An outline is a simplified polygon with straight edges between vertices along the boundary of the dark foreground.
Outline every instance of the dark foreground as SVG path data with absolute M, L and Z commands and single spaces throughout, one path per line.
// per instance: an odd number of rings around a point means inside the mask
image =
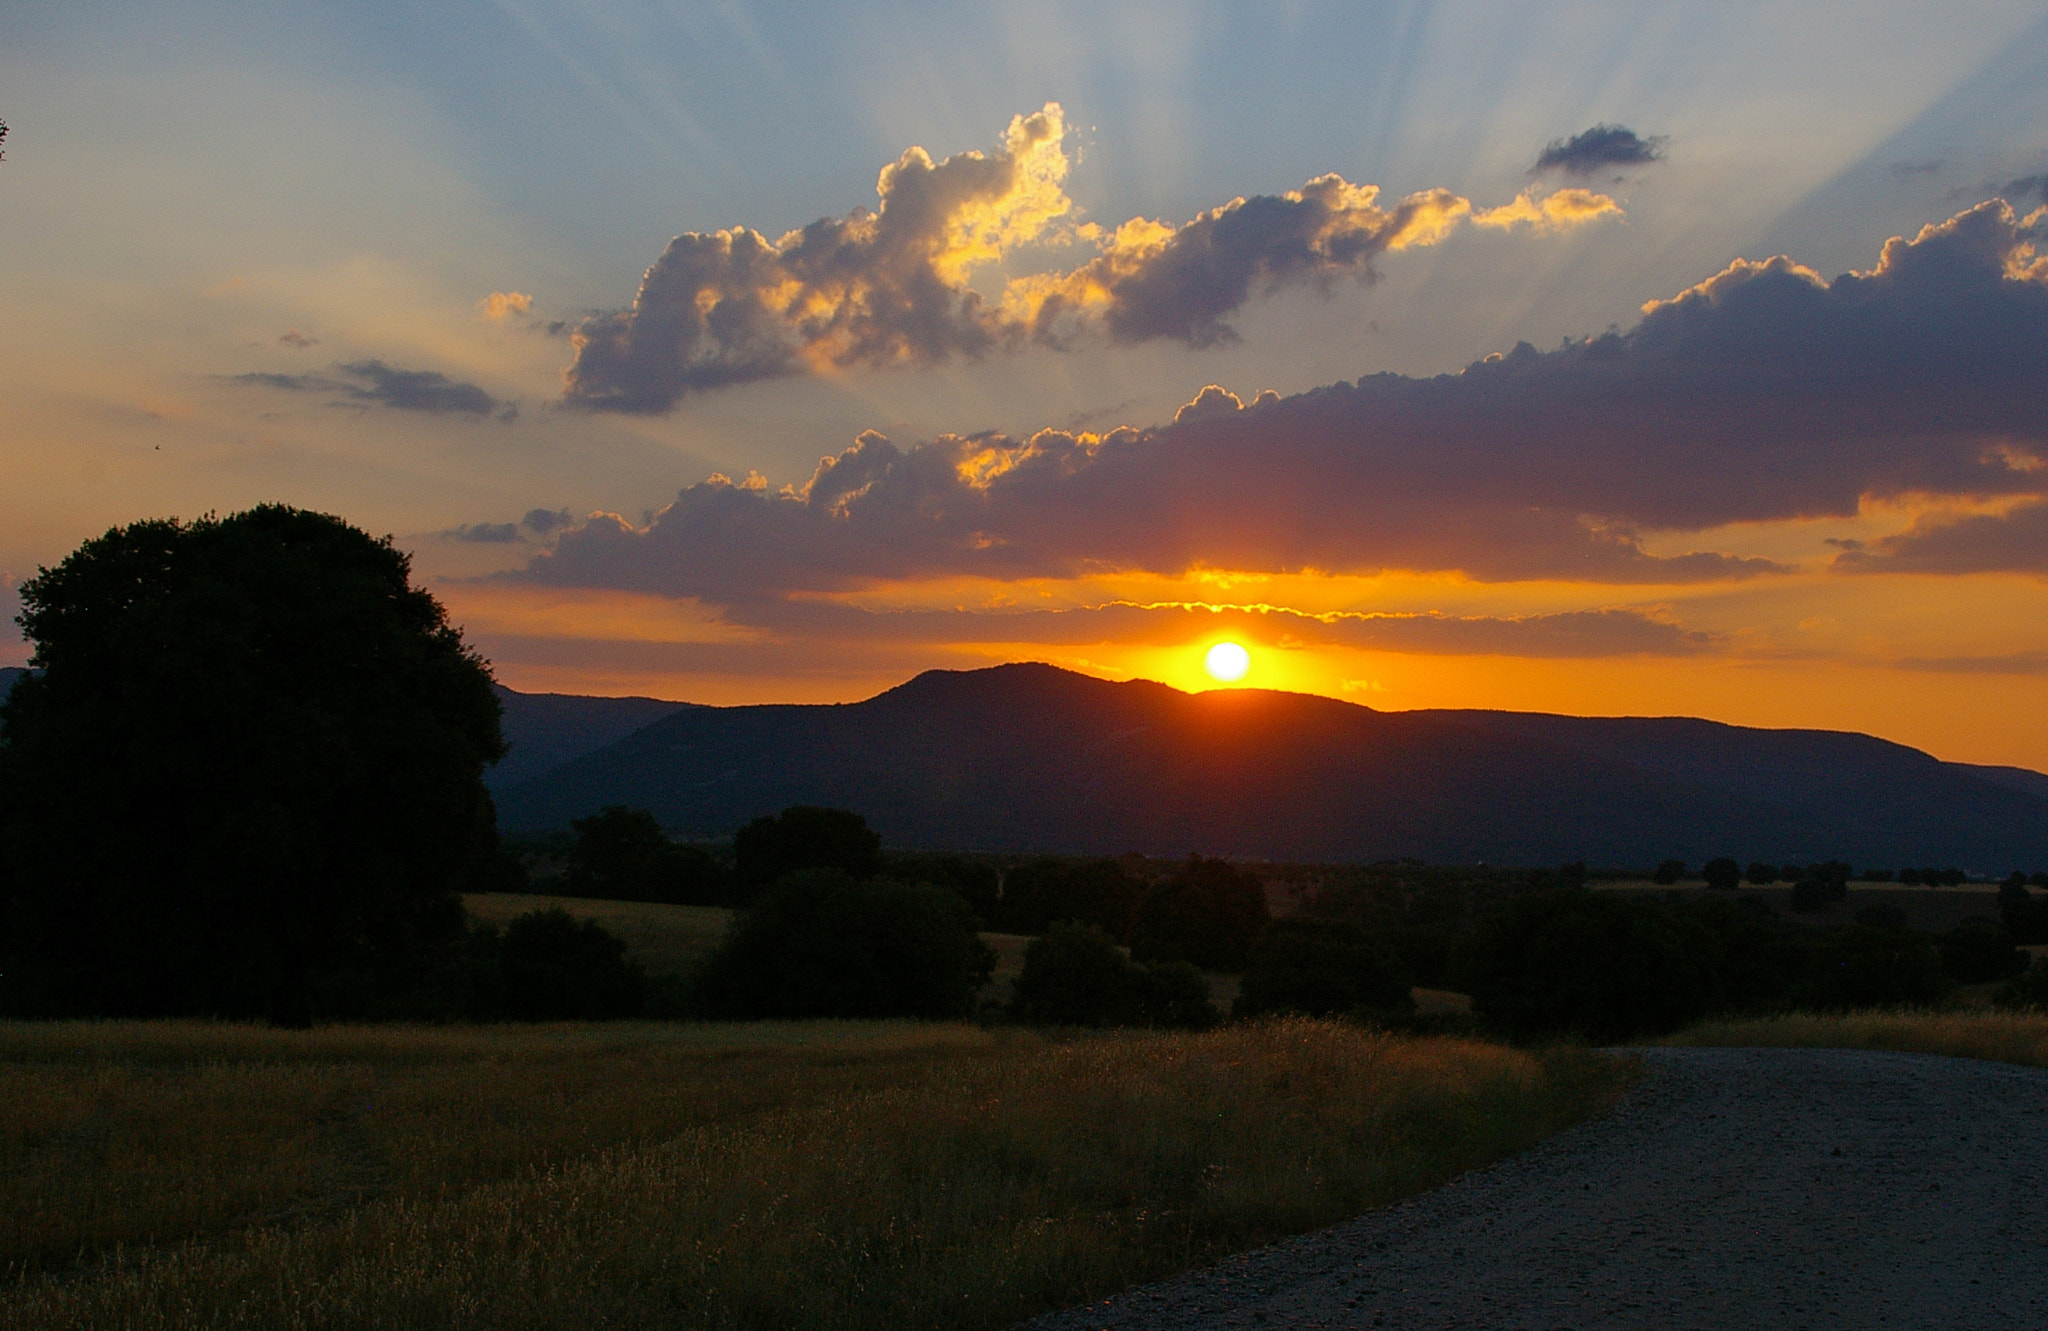
M 1097 1328 L 1665 1328 L 2043 1328 L 2048 1315 L 2048 1070 L 1923 1055 L 1837 1050 L 1700 1048 L 1644 1050 L 1652 1073 L 1612 1116 L 1567 1133 L 1532 1151 L 1398 1206 L 1095 1305 L 1032 1321 L 1031 1331 L 1093 1331 Z

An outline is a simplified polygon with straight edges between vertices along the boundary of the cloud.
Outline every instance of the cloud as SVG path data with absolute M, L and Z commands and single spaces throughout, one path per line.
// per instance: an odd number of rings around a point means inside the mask
M 786 636 L 823 637 L 838 642 L 1034 644 L 1048 646 L 1086 646 L 1105 643 L 1170 646 L 1219 632 L 1286 647 L 1332 646 L 1435 656 L 1491 654 L 1570 659 L 1639 655 L 1672 656 L 1697 654 L 1714 646 L 1715 638 L 1631 609 L 1607 609 L 1512 617 L 1456 616 L 1434 613 L 1309 613 L 1268 605 L 1111 602 L 1096 606 L 1054 610 L 947 610 L 871 611 L 812 600 L 743 606 L 725 616 L 729 622 Z
M 306 337 L 295 329 L 286 331 L 277 338 L 278 344 L 294 350 L 303 350 L 317 344 L 318 339 Z
M 1625 126 L 1602 123 L 1569 138 L 1553 141 L 1543 149 L 1530 171 L 1531 176 L 1555 172 L 1582 178 L 1601 174 L 1616 168 L 1646 166 L 1663 160 L 1663 149 L 1669 140 L 1664 136 L 1641 137 Z
M 440 372 L 399 369 L 376 358 L 334 366 L 333 375 L 254 372 L 228 376 L 230 383 L 292 391 L 337 394 L 343 405 L 379 405 L 425 413 L 483 415 L 495 414 L 501 421 L 517 418 L 517 404 L 502 402 L 478 386 L 453 380 Z
M 1636 327 L 1540 352 L 1525 344 L 1435 379 L 1384 374 L 1249 405 L 1220 387 L 1205 388 L 1172 424 L 1149 428 L 939 437 L 904 448 L 872 431 L 821 464 L 800 488 L 714 478 L 688 488 L 644 526 L 605 514 L 570 529 L 519 576 L 530 581 L 696 596 L 725 606 L 937 576 L 1074 577 L 1102 571 L 1458 571 L 1480 580 L 1555 579 L 1614 584 L 1670 584 L 1760 576 L 1780 566 L 1708 551 L 1660 557 L 1645 550 L 1644 535 L 1795 518 L 1856 515 L 1865 499 L 1925 495 L 2041 497 L 2048 448 L 2048 263 L 2034 249 L 2040 223 L 1994 200 L 1885 246 L 1874 269 L 1827 280 L 1783 257 L 1736 264 L 1670 299 L 1650 302 Z M 1880 552 L 1898 567 L 1934 554 L 1904 539 Z M 2037 540 L 2025 508 L 2014 513 L 2021 547 Z
M 1234 199 L 1179 226 L 1139 217 L 1111 230 L 1079 222 L 1063 187 L 1069 168 L 1062 108 L 1050 102 L 1036 114 L 1015 117 L 994 153 L 964 152 L 938 162 L 914 147 L 879 175 L 877 208 L 824 219 L 774 240 L 745 227 L 677 236 L 647 272 L 631 309 L 588 317 L 574 332 L 575 361 L 565 373 L 565 403 L 595 410 L 650 414 L 669 411 L 689 392 L 836 367 L 932 363 L 1040 343 L 1061 346 L 1098 331 L 1121 343 L 1165 338 L 1200 347 L 1232 340 L 1228 317 L 1258 295 L 1288 286 L 1326 287 L 1341 277 L 1369 277 L 1371 262 L 1382 253 L 1437 244 L 1466 222 L 1553 231 L 1620 210 L 1611 200 L 1579 190 L 1475 212 L 1469 200 L 1437 188 L 1382 207 L 1378 188 L 1327 174 L 1287 193 Z M 1064 247 L 1096 251 L 1078 267 L 1008 277 L 994 296 L 971 281 L 990 266 Z
M 2037 500 L 2017 505 L 2011 512 L 1917 523 L 1906 532 L 1869 543 L 1863 548 L 1847 550 L 1833 561 L 1833 567 L 1846 572 L 1890 572 L 1960 574 L 1997 571 L 2048 575 L 2048 502 Z
M 525 315 L 529 313 L 532 305 L 532 296 L 519 292 L 492 292 L 479 303 L 480 317 L 491 322 L 503 322 L 515 315 Z
M 520 524 L 537 535 L 544 537 L 552 532 L 572 526 L 575 520 L 572 512 L 568 509 L 554 510 L 536 508 L 529 511 L 523 518 Z
M 517 526 L 511 523 L 484 523 L 480 524 L 464 524 L 443 533 L 447 538 L 461 542 L 493 544 L 517 542 L 520 538 Z

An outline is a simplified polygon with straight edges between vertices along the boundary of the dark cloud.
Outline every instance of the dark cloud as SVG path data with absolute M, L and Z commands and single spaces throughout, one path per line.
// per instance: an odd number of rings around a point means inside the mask
M 1205 390 L 1173 425 L 1090 434 L 945 436 L 904 449 L 872 431 L 820 466 L 804 486 L 781 491 L 714 478 L 689 488 L 644 527 L 603 515 L 570 530 L 520 577 L 548 583 L 628 588 L 732 604 L 909 579 L 962 575 L 1071 577 L 1102 570 L 1457 570 L 1484 580 L 1546 578 L 1608 583 L 1678 583 L 1769 574 L 1777 565 L 1708 552 L 1654 556 L 1641 543 L 1646 531 L 1697 531 L 1729 523 L 1856 514 L 1864 497 L 2040 494 L 2048 445 L 2048 260 L 2034 256 L 2035 230 L 1995 200 L 1886 246 L 1875 269 L 1827 281 L 1785 259 L 1742 262 L 1670 300 L 1650 303 L 1638 326 L 1541 353 L 1526 345 L 1434 379 L 1385 374 L 1245 406 L 1222 389 Z M 1882 552 L 1898 568 L 1932 549 L 1899 544 Z
M 1849 572 L 1898 572 L 1951 574 L 1998 572 L 2048 574 L 2048 502 L 2028 502 L 2003 515 L 1981 515 L 1919 523 L 1905 533 L 1878 540 L 1835 557 L 1834 568 Z
M 2002 188 L 2002 192 L 2006 197 L 2029 203 L 2037 203 L 2048 205 L 2048 173 L 2024 176 L 2007 182 Z
M 1335 646 L 1413 654 L 1448 655 L 1492 654 L 1566 659 L 1642 655 L 1691 655 L 1711 648 L 1713 637 L 1634 610 L 1609 609 L 1514 617 L 1456 616 L 1434 613 L 1306 613 L 1280 607 L 1124 602 L 1060 610 L 949 610 L 873 611 L 811 601 L 783 602 L 742 606 L 727 614 L 729 622 L 786 636 L 823 637 L 838 642 L 1037 644 L 1046 646 L 1177 645 L 1203 634 L 1227 633 L 1287 647 Z
M 306 349 L 318 343 L 318 339 L 306 337 L 295 329 L 286 331 L 277 338 L 278 344 L 296 350 Z
M 378 405 L 433 414 L 495 415 L 506 422 L 518 416 L 517 404 L 500 401 L 479 386 L 453 380 L 440 372 L 400 369 L 375 358 L 335 366 L 332 374 L 245 373 L 228 377 L 230 382 L 293 391 L 335 394 L 344 405 Z
M 511 523 L 484 523 L 480 524 L 465 524 L 449 530 L 444 534 L 451 539 L 462 542 L 494 544 L 517 542 L 520 538 L 517 526 Z
M 536 508 L 529 511 L 521 521 L 522 525 L 539 536 L 545 536 L 557 530 L 574 525 L 574 515 L 569 509 L 552 510 Z
M 1034 115 L 1016 117 L 995 153 L 965 152 L 937 162 L 915 147 L 880 174 L 878 208 L 820 220 L 774 240 L 746 227 L 677 236 L 647 271 L 631 309 L 593 315 L 576 328 L 564 402 L 593 410 L 651 414 L 668 411 L 691 392 L 840 366 L 931 363 L 1039 342 L 1058 346 L 1099 327 L 1121 342 L 1166 338 L 1204 347 L 1234 336 L 1224 319 L 1262 291 L 1369 275 L 1371 260 L 1387 251 L 1435 244 L 1463 224 L 1557 230 L 1620 211 L 1612 200 L 1579 188 L 1521 197 L 1502 207 L 1481 211 L 1448 190 L 1429 190 L 1381 208 L 1377 188 L 1326 175 L 1282 195 L 1235 199 L 1179 227 L 1137 218 L 1111 231 L 1076 224 L 1062 184 L 1068 171 L 1061 109 L 1052 103 Z M 997 296 L 986 296 L 969 281 L 976 272 L 1024 248 L 1066 245 L 1097 251 L 1078 267 L 1010 279 Z
M 1569 138 L 1553 141 L 1542 150 L 1529 174 L 1540 175 L 1555 172 L 1582 178 L 1596 176 L 1618 168 L 1645 166 L 1663 160 L 1663 150 L 1668 140 L 1665 136 L 1641 137 L 1625 126 L 1602 123 Z

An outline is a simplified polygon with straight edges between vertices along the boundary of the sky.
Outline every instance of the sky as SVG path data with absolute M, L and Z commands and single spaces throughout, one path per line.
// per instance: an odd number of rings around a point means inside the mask
M 451 0 L 439 5 L 11 0 L 0 69 L 0 618 L 12 619 L 21 582 L 113 525 L 282 502 L 332 512 L 395 542 L 510 687 L 725 703 L 854 701 L 926 670 L 1041 659 L 1095 675 L 1207 688 L 1203 654 L 1225 638 L 1249 648 L 1248 685 L 1322 693 L 1379 708 L 1480 707 L 1864 730 L 1962 761 L 2048 766 L 2048 3 L 1858 3 L 688 4 Z M 0 665 L 25 663 L 32 645 L 0 631 Z

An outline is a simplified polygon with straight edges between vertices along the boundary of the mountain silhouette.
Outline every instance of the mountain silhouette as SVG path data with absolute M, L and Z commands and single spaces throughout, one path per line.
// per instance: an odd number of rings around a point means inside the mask
M 1850 732 L 1753 729 L 1688 718 L 1592 718 L 1486 711 L 1383 712 L 1326 697 L 1250 689 L 1187 694 L 1153 681 L 1109 682 L 1035 663 L 968 671 L 932 671 L 858 704 L 685 707 L 542 773 L 500 787 L 500 825 L 519 831 L 553 828 L 611 803 L 650 808 L 675 833 L 724 837 L 753 817 L 799 803 L 856 809 L 895 847 L 1086 853 L 1206 854 L 1294 861 L 1359 862 L 1407 856 L 1448 863 L 1646 865 L 1671 857 L 1697 864 L 1717 855 L 1801 863 L 1834 857 L 1872 866 L 1951 864 L 1985 873 L 2048 866 L 2048 778 L 2022 769 L 1947 764 L 1909 747 Z

